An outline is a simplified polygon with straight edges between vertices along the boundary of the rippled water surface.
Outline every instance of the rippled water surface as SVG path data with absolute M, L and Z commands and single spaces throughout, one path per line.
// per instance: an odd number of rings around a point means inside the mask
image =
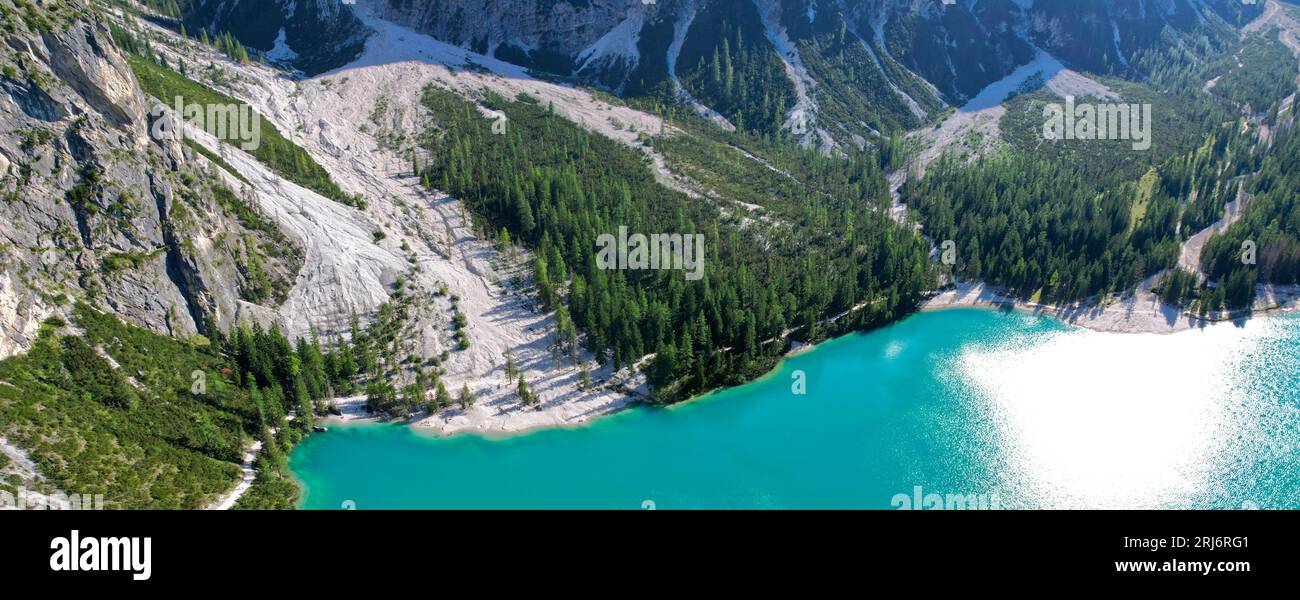
M 1006 508 L 1097 507 L 1300 508 L 1300 317 L 1256 319 L 1243 326 L 1228 324 L 1172 335 L 1123 335 L 1083 331 L 1034 314 L 976 309 L 956 309 L 920 314 L 880 331 L 837 339 L 787 361 L 764 379 L 669 409 L 637 408 L 576 429 L 545 430 L 499 439 L 466 434 L 441 439 L 397 425 L 343 425 L 309 438 L 294 451 L 290 465 L 305 487 L 305 508 L 338 509 L 350 501 L 358 508 L 891 508 L 928 495 L 974 497 Z M 805 375 L 807 394 L 791 393 L 796 371 Z

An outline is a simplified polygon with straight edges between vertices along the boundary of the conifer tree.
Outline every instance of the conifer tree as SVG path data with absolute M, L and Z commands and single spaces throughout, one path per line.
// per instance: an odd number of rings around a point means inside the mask
M 535 401 L 535 399 L 530 391 L 524 378 L 521 374 L 518 378 L 518 383 L 516 392 L 519 399 L 523 406 L 531 406 Z
M 441 407 L 450 405 L 452 401 L 452 397 L 448 392 L 441 380 L 436 383 L 435 401 L 437 406 Z

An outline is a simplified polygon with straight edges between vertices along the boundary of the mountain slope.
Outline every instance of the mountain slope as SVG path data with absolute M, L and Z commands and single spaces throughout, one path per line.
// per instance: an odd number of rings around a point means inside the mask
M 86 5 L 63 3 L 59 22 L 17 22 L 9 44 L 0 49 L 3 133 L 0 137 L 0 243 L 5 249 L 0 277 L 0 357 L 25 349 L 40 322 L 52 314 L 65 314 L 73 298 L 88 296 L 130 322 L 180 336 L 207 331 L 210 320 L 227 325 L 243 303 L 274 305 L 283 300 L 303 259 L 299 242 L 249 213 L 237 183 L 225 182 L 208 171 L 196 151 L 176 141 L 152 136 L 159 116 L 136 85 L 134 74 L 101 22 L 93 21 Z M 17 10 L 6 0 L 0 10 Z
M 210 33 L 228 32 L 236 36 L 245 46 L 264 53 L 270 58 L 310 75 L 318 74 L 350 62 L 362 51 L 368 31 L 352 15 L 349 7 L 337 0 L 299 0 L 267 2 L 263 0 L 205 0 L 181 4 L 186 7 L 179 16 L 192 32 L 206 29 Z

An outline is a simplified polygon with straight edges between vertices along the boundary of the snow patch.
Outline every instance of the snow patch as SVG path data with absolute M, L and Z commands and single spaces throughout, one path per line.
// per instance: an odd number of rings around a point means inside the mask
M 287 63 L 297 59 L 299 55 L 287 44 L 285 28 L 281 27 L 274 42 L 274 47 L 265 55 L 269 58 L 278 62 Z
M 582 62 L 577 71 L 582 72 L 593 64 L 608 63 L 621 58 L 625 60 L 629 69 L 640 61 L 640 56 L 638 48 L 639 34 L 645 22 L 646 11 L 634 8 L 627 18 L 601 38 L 578 54 L 577 60 Z

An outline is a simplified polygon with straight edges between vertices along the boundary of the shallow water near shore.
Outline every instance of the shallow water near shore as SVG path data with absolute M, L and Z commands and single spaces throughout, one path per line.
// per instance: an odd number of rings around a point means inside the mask
M 635 408 L 577 428 L 534 431 L 498 439 L 469 434 L 440 438 L 401 425 L 347 424 L 307 438 L 293 453 L 289 465 L 304 487 L 304 509 L 482 508 L 894 508 L 930 494 L 970 498 L 1008 508 L 1300 508 L 1300 316 L 1255 319 L 1242 326 L 1226 324 L 1171 335 L 1098 333 L 1070 327 L 1050 318 L 1017 311 L 954 309 L 917 314 L 888 328 L 833 340 L 789 359 L 765 378 L 672 408 Z M 802 379 L 806 395 L 791 390 Z

